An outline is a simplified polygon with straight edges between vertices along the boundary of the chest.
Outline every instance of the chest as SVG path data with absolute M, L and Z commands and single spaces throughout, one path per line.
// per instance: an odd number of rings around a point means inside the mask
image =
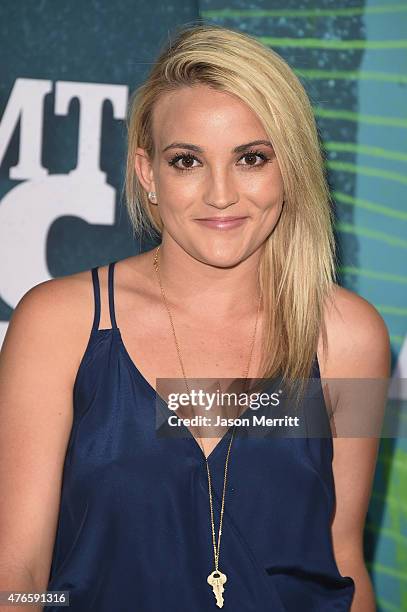
M 247 322 L 238 323 L 217 321 L 187 321 L 173 317 L 172 322 L 166 316 L 158 317 L 153 322 L 147 315 L 143 324 L 134 327 L 129 319 L 122 317 L 121 331 L 122 341 L 131 358 L 146 379 L 154 386 L 156 377 L 175 378 L 182 377 L 184 373 L 187 378 L 230 378 L 245 377 L 248 369 L 248 376 L 255 377 L 259 371 L 261 353 L 259 324 L 253 343 L 254 326 Z

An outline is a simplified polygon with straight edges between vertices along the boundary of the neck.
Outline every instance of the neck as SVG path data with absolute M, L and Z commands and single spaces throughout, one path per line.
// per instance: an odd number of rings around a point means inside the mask
M 176 242 L 164 235 L 158 254 L 159 273 L 166 297 L 178 307 L 183 308 L 190 313 L 195 313 L 202 321 L 206 316 L 218 318 L 234 316 L 244 316 L 255 311 L 259 294 L 258 281 L 258 270 L 260 262 L 261 248 L 236 266 L 226 268 L 218 267 L 204 263 L 185 252 Z M 152 252 L 152 260 L 156 253 L 156 247 Z

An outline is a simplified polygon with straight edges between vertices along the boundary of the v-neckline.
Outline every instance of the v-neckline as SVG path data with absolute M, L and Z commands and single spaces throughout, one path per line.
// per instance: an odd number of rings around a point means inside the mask
M 122 351 L 126 359 L 139 378 L 151 393 L 159 400 L 166 410 L 169 416 L 174 414 L 172 410 L 170 410 L 166 401 L 158 394 L 156 390 L 142 373 L 130 355 L 125 344 L 119 327 L 114 328 L 109 328 L 117 333 Z M 182 423 L 180 427 L 188 433 L 188 439 L 192 439 L 193 444 L 200 454 L 204 461 L 211 461 L 213 458 L 223 445 L 225 440 L 230 438 L 230 434 L 233 428 L 231 425 L 210 453 L 206 456 L 196 438 L 187 426 Z

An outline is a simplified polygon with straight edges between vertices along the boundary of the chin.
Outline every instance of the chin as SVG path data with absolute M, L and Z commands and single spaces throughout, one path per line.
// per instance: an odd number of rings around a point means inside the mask
M 208 265 L 216 267 L 225 268 L 232 267 L 238 264 L 247 257 L 240 251 L 234 253 L 229 250 L 211 250 L 205 249 L 205 251 L 198 254 L 197 259 Z

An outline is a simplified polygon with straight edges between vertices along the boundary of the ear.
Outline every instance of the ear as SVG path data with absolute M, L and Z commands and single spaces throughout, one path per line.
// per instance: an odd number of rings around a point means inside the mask
M 137 147 L 136 151 L 134 165 L 135 171 L 139 180 L 141 184 L 147 192 L 156 190 L 154 180 L 152 164 L 150 159 L 144 148 Z

